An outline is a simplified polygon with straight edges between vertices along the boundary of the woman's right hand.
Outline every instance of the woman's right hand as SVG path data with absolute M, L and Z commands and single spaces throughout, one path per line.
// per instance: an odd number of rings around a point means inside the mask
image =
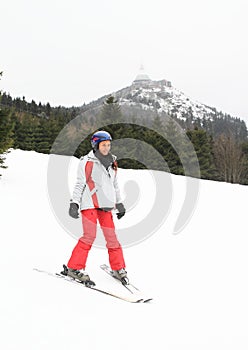
M 76 203 L 72 202 L 71 204 L 70 202 L 69 214 L 71 217 L 76 219 L 79 218 L 79 205 Z
M 124 207 L 123 203 L 117 203 L 116 206 L 117 211 L 118 209 L 118 213 L 116 214 L 118 219 L 120 219 L 125 215 L 126 211 L 125 207 Z

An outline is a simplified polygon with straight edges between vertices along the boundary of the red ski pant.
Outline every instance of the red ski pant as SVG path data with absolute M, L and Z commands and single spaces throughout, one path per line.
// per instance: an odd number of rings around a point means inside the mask
M 81 210 L 82 218 L 83 232 L 83 236 L 79 239 L 77 244 L 73 250 L 70 258 L 67 265 L 70 268 L 76 269 L 80 270 L 85 268 L 88 255 L 90 249 L 96 237 L 97 227 L 97 220 L 98 220 L 104 235 L 106 242 L 106 246 L 108 250 L 110 266 L 112 270 L 118 270 L 125 267 L 125 262 L 124 260 L 122 248 L 118 240 L 115 232 L 115 228 L 111 211 L 106 212 L 101 210 L 93 209 Z

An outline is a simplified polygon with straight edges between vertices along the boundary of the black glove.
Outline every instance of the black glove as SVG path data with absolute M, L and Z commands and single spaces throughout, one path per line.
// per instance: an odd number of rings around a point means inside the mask
M 72 202 L 71 204 L 70 202 L 69 214 L 71 217 L 76 219 L 79 218 L 79 205 L 76 203 Z
M 124 216 L 126 211 L 124 205 L 121 203 L 117 203 L 116 206 L 117 211 L 118 209 L 118 213 L 116 214 L 118 219 L 120 219 Z

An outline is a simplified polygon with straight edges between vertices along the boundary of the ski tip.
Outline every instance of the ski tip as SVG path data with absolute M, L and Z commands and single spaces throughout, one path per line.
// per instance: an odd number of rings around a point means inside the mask
M 104 269 L 108 268 L 107 269 L 109 268 L 108 265 L 104 264 L 102 264 L 101 263 L 100 268 Z
M 148 303 L 154 299 L 152 298 L 148 298 L 150 299 L 146 299 L 142 302 L 147 303 Z

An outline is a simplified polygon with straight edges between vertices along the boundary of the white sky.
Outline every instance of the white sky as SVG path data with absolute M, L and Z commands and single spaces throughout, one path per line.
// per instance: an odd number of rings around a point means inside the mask
M 248 79 L 248 42 L 247 37 L 248 29 L 247 12 L 248 6 L 246 0 L 146 0 L 93 0 L 89 1 L 79 0 L 66 1 L 62 0 L 10 0 L 2 1 L 0 9 L 0 27 L 1 39 L 0 70 L 5 72 L 0 84 L 0 89 L 8 92 L 13 96 L 25 96 L 27 101 L 48 102 L 52 105 L 79 106 L 131 84 L 139 69 L 141 62 L 152 80 L 169 79 L 174 86 L 196 100 L 248 121 L 247 83 Z

